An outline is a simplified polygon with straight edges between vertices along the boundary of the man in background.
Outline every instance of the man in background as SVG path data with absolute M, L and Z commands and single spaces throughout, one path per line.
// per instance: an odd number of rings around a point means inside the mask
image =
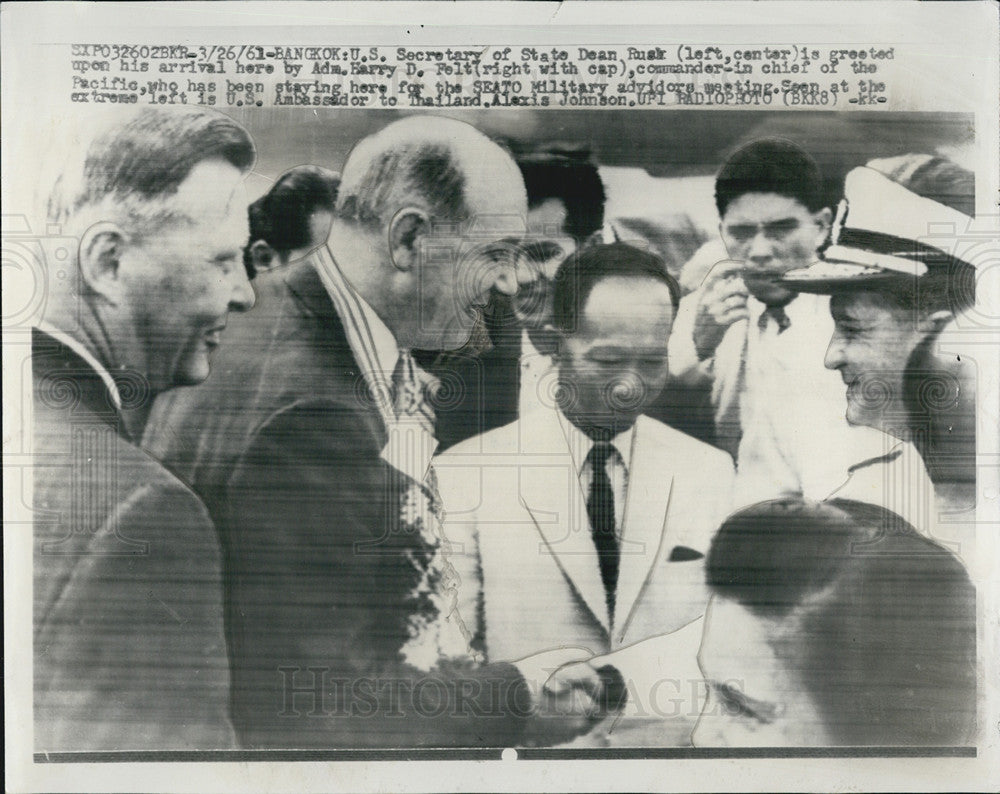
M 188 488 L 137 446 L 153 398 L 171 388 L 202 382 L 209 374 L 209 357 L 222 340 L 229 312 L 249 309 L 255 300 L 240 258 L 248 234 L 243 179 L 254 163 L 254 147 L 244 128 L 211 110 L 146 108 L 88 135 L 61 175 L 48 204 L 48 220 L 79 241 L 65 279 L 54 277 L 44 321 L 33 333 L 32 370 L 34 393 L 34 678 L 35 750 L 40 751 L 210 750 L 231 748 L 235 742 L 228 714 L 229 667 L 223 629 L 220 555 L 215 531 L 203 504 Z
M 695 658 L 705 603 L 703 555 L 731 500 L 732 463 L 726 454 L 645 416 L 667 378 L 666 346 L 680 290 L 657 256 L 620 243 L 590 247 L 564 262 L 555 281 L 553 326 L 558 330 L 556 407 L 528 411 L 515 422 L 456 445 L 435 462 L 447 511 L 447 538 L 454 551 L 450 558 L 460 576 L 459 609 L 489 661 L 512 660 L 565 646 L 585 650 L 588 661 L 557 671 L 546 686 L 557 692 L 570 672 L 596 689 L 613 680 L 628 694 L 624 713 L 596 728 L 585 741 L 598 744 L 687 745 L 701 693 Z
M 302 165 L 291 169 L 281 176 L 265 194 L 251 204 L 248 210 L 250 229 L 250 241 L 245 252 L 245 260 L 250 278 L 275 267 L 281 267 L 302 258 L 328 238 L 339 185 L 339 175 L 320 166 Z
M 716 202 L 720 217 L 720 232 L 731 259 L 715 267 L 701 288 L 683 299 L 670 345 L 670 364 L 673 383 L 710 392 L 715 416 L 717 444 L 734 454 L 737 468 L 734 504 L 738 506 L 781 495 L 798 494 L 819 500 L 828 496 L 844 483 L 852 466 L 885 454 L 896 442 L 870 428 L 851 427 L 843 415 L 842 386 L 834 375 L 823 367 L 823 355 L 833 329 L 826 297 L 798 294 L 780 281 L 784 272 L 810 264 L 828 233 L 832 212 L 822 204 L 822 182 L 818 168 L 807 153 L 786 140 L 762 140 L 749 144 L 729 157 L 716 178 Z M 925 473 L 917 472 L 916 487 L 931 489 Z M 891 496 L 879 491 L 868 496 L 879 504 Z

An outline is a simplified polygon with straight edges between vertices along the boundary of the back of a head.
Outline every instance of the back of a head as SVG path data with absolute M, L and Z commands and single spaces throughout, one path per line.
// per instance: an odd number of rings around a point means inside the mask
M 597 167 L 586 151 L 560 151 L 530 154 L 518 157 L 517 163 L 525 183 L 529 209 L 540 205 L 547 200 L 554 199 L 561 201 L 567 211 L 564 231 L 578 242 L 585 240 L 603 227 L 606 195 Z
M 463 220 L 476 209 L 471 206 L 475 197 L 489 193 L 492 179 L 501 185 L 505 180 L 516 186 L 523 200 L 523 188 L 512 160 L 496 143 L 467 123 L 440 116 L 411 116 L 392 123 L 361 141 L 351 150 L 343 169 L 337 203 L 337 218 L 371 228 L 390 221 L 392 213 L 405 206 L 419 206 L 436 219 Z
M 724 216 L 730 203 L 746 193 L 772 193 L 793 198 L 813 213 L 823 208 L 823 182 L 818 166 L 810 155 L 791 141 L 780 139 L 762 139 L 744 146 L 728 157 L 717 175 L 715 185 L 715 201 L 720 217 Z
M 210 159 L 223 159 L 243 173 L 249 172 L 255 158 L 254 146 L 247 131 L 231 119 L 213 110 L 194 107 L 151 108 L 96 116 L 83 126 L 75 145 L 66 148 L 67 155 L 47 200 L 47 220 L 69 234 L 78 234 L 95 222 L 108 220 L 120 223 L 132 234 L 150 233 L 183 210 L 167 207 L 169 200 L 197 164 Z
M 674 311 L 678 308 L 680 297 L 680 288 L 676 280 L 668 273 L 663 260 L 653 254 L 623 243 L 597 245 L 584 249 L 567 258 L 560 266 L 554 278 L 553 319 L 556 328 L 566 333 L 573 333 L 578 326 L 580 316 L 595 285 L 604 279 L 614 277 L 643 278 L 661 282 L 669 289 Z
M 775 642 L 776 654 L 792 666 L 804 692 L 819 708 L 832 741 L 841 745 L 950 745 L 969 740 L 975 713 L 975 592 L 959 560 L 917 532 L 898 516 L 877 506 L 844 500 L 816 504 L 794 499 L 761 503 L 730 516 L 714 538 L 707 562 L 709 585 L 717 595 L 740 602 L 753 613 L 790 628 Z

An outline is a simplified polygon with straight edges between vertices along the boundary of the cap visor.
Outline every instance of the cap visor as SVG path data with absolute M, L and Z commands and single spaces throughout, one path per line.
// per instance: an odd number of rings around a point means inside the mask
M 875 288 L 887 282 L 908 277 L 896 271 L 854 263 L 825 261 L 820 261 L 808 267 L 791 270 L 784 274 L 779 283 L 787 288 L 800 292 L 826 294 L 850 290 Z

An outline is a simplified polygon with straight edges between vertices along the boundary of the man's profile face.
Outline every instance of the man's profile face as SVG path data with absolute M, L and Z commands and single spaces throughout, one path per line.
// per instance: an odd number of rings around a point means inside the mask
M 762 618 L 733 600 L 716 596 L 709 604 L 698 662 L 708 686 L 708 697 L 692 736 L 695 747 L 792 746 L 822 746 L 830 744 L 830 738 L 817 706 L 801 682 L 799 672 L 803 655 L 791 622 Z
M 903 399 L 904 375 L 908 359 L 922 338 L 912 313 L 890 303 L 877 292 L 858 292 L 832 296 L 830 306 L 835 325 L 824 363 L 827 368 L 839 371 L 847 389 L 847 418 L 852 424 L 865 425 L 890 431 L 907 425 Z
M 669 288 L 663 282 L 647 277 L 615 277 L 604 278 L 595 284 L 582 309 L 576 330 L 561 337 L 558 359 L 560 392 L 560 404 L 569 419 L 578 426 L 620 432 L 630 427 L 658 396 L 665 385 L 667 374 L 667 343 L 674 315 Z
M 781 305 L 791 300 L 796 294 L 776 282 L 788 270 L 809 265 L 815 258 L 817 246 L 823 241 L 829 222 L 829 213 L 826 209 L 813 214 L 798 200 L 780 194 L 750 192 L 740 196 L 729 204 L 720 225 L 721 234 L 730 258 L 744 263 L 743 278 L 750 293 L 759 300 L 770 305 Z
M 421 281 L 419 288 L 420 332 L 424 338 L 418 346 L 426 349 L 451 350 L 461 348 L 469 339 L 480 312 L 487 304 L 501 274 L 509 275 L 510 285 L 509 292 L 513 292 L 518 249 L 517 241 L 524 236 L 524 220 L 527 210 L 523 182 L 516 165 L 498 148 L 483 166 L 487 177 L 480 180 L 469 179 L 466 199 L 470 212 L 468 216 L 455 222 L 435 225 L 454 229 L 443 233 L 437 228 L 425 239 L 421 253 Z
M 247 211 L 240 170 L 219 158 L 196 164 L 169 202 L 183 211 L 185 217 L 169 221 L 158 230 L 125 247 L 121 262 L 125 293 L 136 338 L 143 351 L 153 390 L 200 383 L 209 376 L 209 354 L 218 346 L 230 310 L 249 310 L 255 299 L 241 257 L 248 235 Z

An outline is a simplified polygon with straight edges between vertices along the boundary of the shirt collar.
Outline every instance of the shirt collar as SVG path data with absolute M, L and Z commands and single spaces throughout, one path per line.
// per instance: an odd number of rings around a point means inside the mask
M 70 335 L 46 323 L 42 322 L 38 325 L 38 329 L 59 342 L 71 350 L 91 367 L 100 378 L 106 387 L 117 410 L 122 410 L 122 403 L 118 388 L 112 376 L 105 366 L 80 342 Z
M 582 472 L 588 455 L 595 442 L 568 419 L 560 410 L 556 411 L 578 474 Z M 635 428 L 634 423 L 631 427 L 618 434 L 611 439 L 611 443 L 620 456 L 627 472 L 630 468 L 630 460 Z
M 390 380 L 400 354 L 400 350 L 392 333 L 372 307 L 361 296 L 357 295 L 358 303 L 369 328 L 374 346 L 374 352 L 379 366 Z

